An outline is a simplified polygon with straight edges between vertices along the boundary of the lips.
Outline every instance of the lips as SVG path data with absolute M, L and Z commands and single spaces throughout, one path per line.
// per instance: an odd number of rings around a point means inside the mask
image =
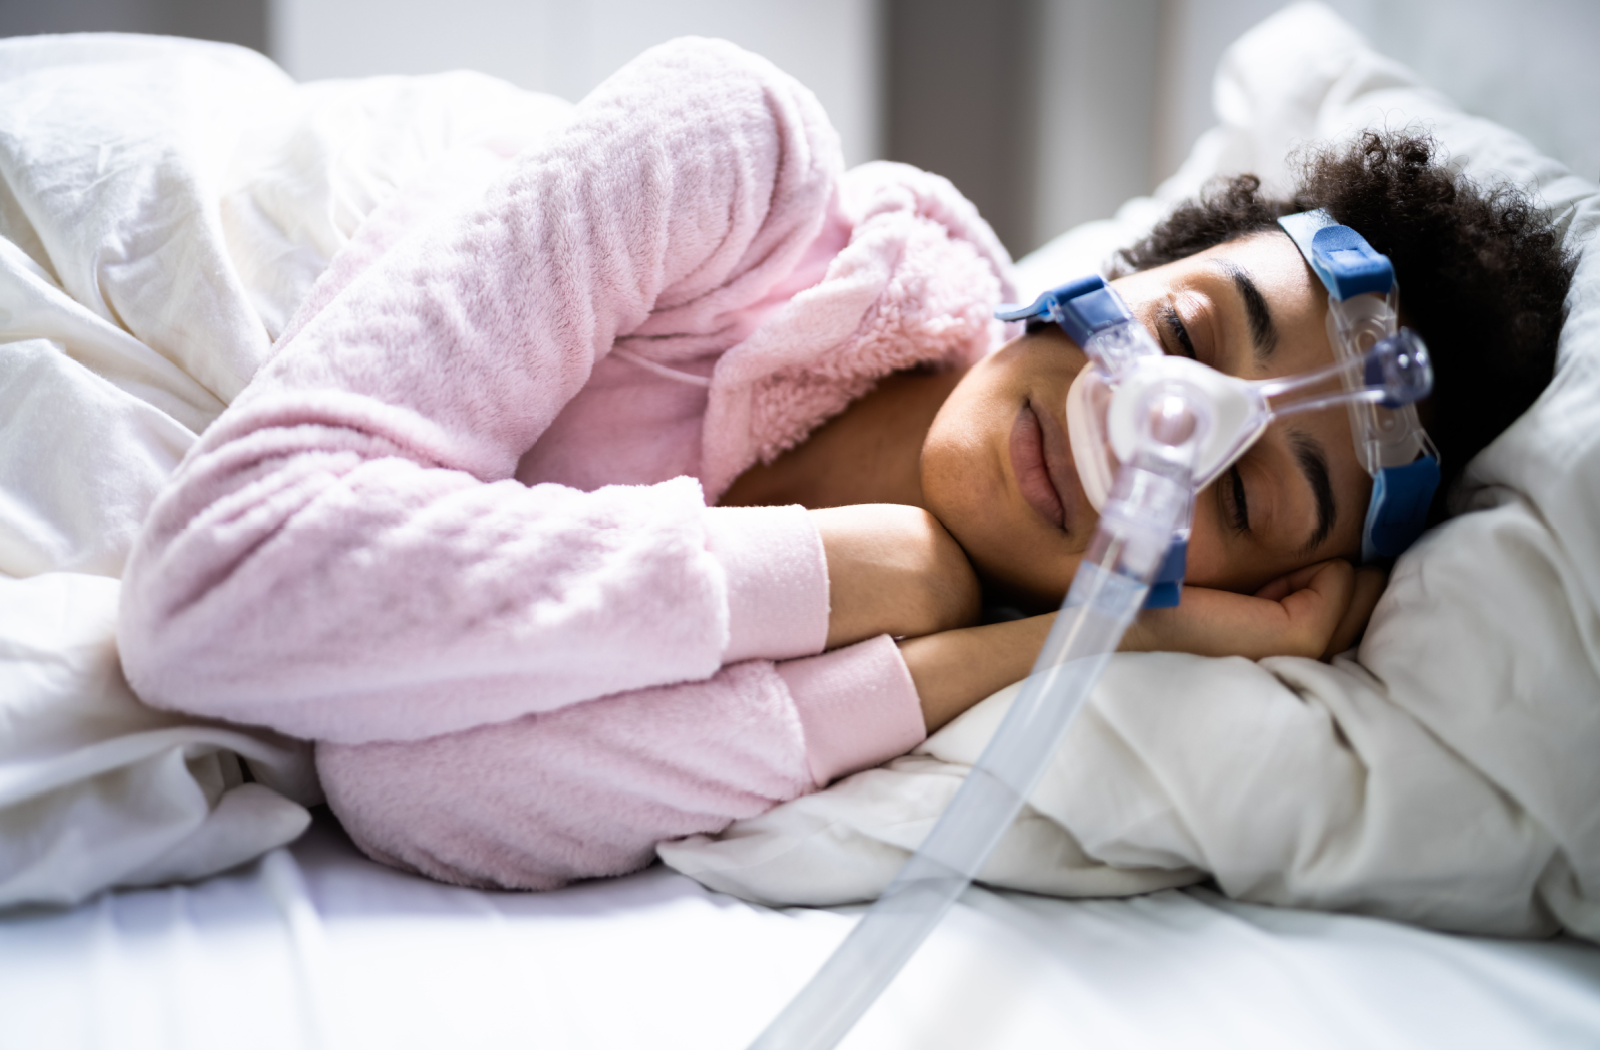
M 1023 499 L 1047 524 L 1072 533 L 1069 524 L 1077 526 L 1083 523 L 1087 501 L 1078 478 L 1067 437 L 1055 419 L 1047 413 L 1036 412 L 1031 403 L 1025 403 L 1019 412 L 1010 435 L 1009 449 L 1014 473 Z
M 1065 523 L 1065 510 L 1059 492 L 1051 479 L 1045 454 L 1042 427 L 1030 404 L 1024 404 L 1014 423 L 1010 438 L 1010 453 L 1013 469 L 1021 494 L 1030 507 L 1054 528 L 1063 528 Z

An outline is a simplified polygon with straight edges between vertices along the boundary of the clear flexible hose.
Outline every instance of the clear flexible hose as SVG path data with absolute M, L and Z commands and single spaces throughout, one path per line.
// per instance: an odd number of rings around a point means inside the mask
M 822 968 L 751 1046 L 751 1050 L 830 1050 L 851 1030 L 970 883 L 1017 815 L 1141 606 L 1174 538 L 1186 538 L 1192 511 L 1195 458 L 1215 420 L 1205 391 L 1179 379 L 1140 400 L 1138 454 L 1122 466 L 1056 621 L 1013 705 L 946 810 L 919 849 Z
M 1102 557 L 1083 562 L 1033 670 L 996 733 L 925 842 L 813 979 L 751 1046 L 751 1050 L 828 1050 L 838 1044 L 886 987 L 963 892 L 1010 825 L 1045 770 L 1066 729 L 1099 677 L 1146 596 L 1149 575 L 1127 576 L 1122 543 L 1102 544 Z

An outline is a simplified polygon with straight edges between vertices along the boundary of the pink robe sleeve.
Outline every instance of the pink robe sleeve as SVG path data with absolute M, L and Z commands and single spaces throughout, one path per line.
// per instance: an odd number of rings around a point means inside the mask
M 660 840 L 721 832 L 732 820 L 751 817 L 834 779 L 908 751 L 925 737 L 915 687 L 893 641 L 882 635 L 850 647 L 783 663 L 756 660 L 725 667 L 708 681 L 641 690 L 421 741 L 352 745 L 318 744 L 317 766 L 331 806 L 355 842 L 374 859 L 449 882 L 513 889 L 550 889 L 576 879 L 623 874 L 651 863 Z
M 120 640 L 124 666 L 137 692 L 149 703 L 341 743 L 418 740 L 667 683 L 710 679 L 728 658 L 797 656 L 820 649 L 826 629 L 826 575 L 816 534 L 796 507 L 718 516 L 692 479 L 590 492 L 514 481 L 517 462 L 579 389 L 615 339 L 670 310 L 685 330 L 712 333 L 787 277 L 820 230 L 840 167 L 836 138 L 812 95 L 769 64 L 723 43 L 690 40 L 652 50 L 600 87 L 551 143 L 516 158 L 479 201 L 400 236 L 311 315 L 199 443 L 157 503 L 125 573 Z

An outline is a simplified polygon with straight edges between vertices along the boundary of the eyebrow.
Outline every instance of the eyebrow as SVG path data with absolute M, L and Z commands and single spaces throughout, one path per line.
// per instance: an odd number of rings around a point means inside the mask
M 1263 362 L 1272 355 L 1278 340 L 1278 334 L 1268 304 L 1248 272 L 1233 262 L 1219 259 L 1218 266 L 1233 282 L 1244 303 L 1249 321 L 1257 360 Z
M 1310 551 L 1321 545 L 1330 535 L 1337 516 L 1337 509 L 1326 454 L 1321 444 L 1305 431 L 1290 429 L 1289 439 L 1299 467 L 1313 491 L 1317 510 L 1317 526 L 1303 550 Z

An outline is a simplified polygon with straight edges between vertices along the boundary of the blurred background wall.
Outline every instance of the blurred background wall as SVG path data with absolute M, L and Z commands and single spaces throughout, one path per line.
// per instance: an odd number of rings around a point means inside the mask
M 0 0 L 0 36 L 88 30 L 166 33 L 232 42 L 266 52 L 299 79 L 472 68 L 576 100 L 627 59 L 652 44 L 687 33 L 725 37 L 769 57 L 816 90 L 841 133 L 849 163 L 881 158 L 908 161 L 946 175 L 974 200 L 1017 256 L 1079 221 L 1106 216 L 1123 199 L 1149 190 L 1176 167 L 1211 119 L 1210 75 L 1227 44 L 1285 0 Z M 1600 0 L 1326 0 L 1378 45 L 1470 110 L 1510 125 L 1589 178 L 1600 178 Z M 1541 105 L 1529 99 L 1564 99 L 1568 105 Z
M 269 0 L 85 0 L 0 0 L 0 37 L 65 32 L 137 32 L 187 36 L 238 43 L 265 52 L 268 46 Z

